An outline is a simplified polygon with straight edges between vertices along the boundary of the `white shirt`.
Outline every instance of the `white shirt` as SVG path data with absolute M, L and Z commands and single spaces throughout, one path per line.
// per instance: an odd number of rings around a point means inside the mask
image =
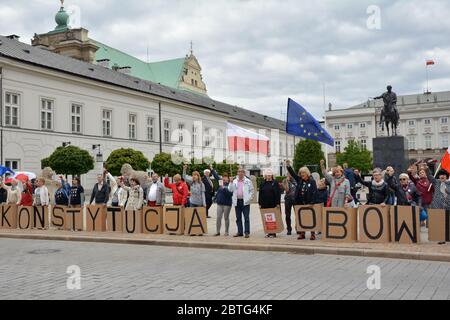
M 153 183 L 149 191 L 148 200 L 153 202 L 157 200 L 157 195 L 158 185 L 155 183 Z
M 40 200 L 40 205 L 43 206 L 48 206 L 50 201 L 49 199 L 49 195 L 48 190 L 46 186 L 44 186 L 37 188 L 35 191 L 36 196 L 38 196 Z

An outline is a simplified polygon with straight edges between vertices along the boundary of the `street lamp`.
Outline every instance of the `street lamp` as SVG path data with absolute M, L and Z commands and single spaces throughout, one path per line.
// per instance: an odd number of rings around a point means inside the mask
M 101 152 L 101 145 L 99 144 L 95 145 L 93 145 L 92 148 L 94 151 L 98 148 L 98 152 L 96 156 L 96 160 L 98 163 L 102 163 L 103 161 L 103 156 Z

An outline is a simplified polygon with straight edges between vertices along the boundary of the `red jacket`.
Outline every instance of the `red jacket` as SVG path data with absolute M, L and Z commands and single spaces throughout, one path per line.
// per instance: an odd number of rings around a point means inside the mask
M 170 184 L 168 178 L 164 178 L 164 186 L 171 189 L 173 194 L 173 204 L 179 206 L 185 206 L 187 203 L 187 199 L 189 194 L 189 190 L 187 185 L 186 183 L 181 181 L 176 184 Z
M 434 191 L 435 191 L 434 187 L 430 182 L 428 178 L 419 179 L 415 177 L 411 174 L 409 174 L 411 180 L 416 186 L 416 188 L 420 196 L 421 200 L 421 205 L 428 205 L 432 203 Z
M 33 189 L 30 183 L 26 183 L 25 185 L 24 183 L 25 190 L 22 192 L 20 205 L 23 206 L 32 206 L 33 204 L 33 196 L 32 198 Z

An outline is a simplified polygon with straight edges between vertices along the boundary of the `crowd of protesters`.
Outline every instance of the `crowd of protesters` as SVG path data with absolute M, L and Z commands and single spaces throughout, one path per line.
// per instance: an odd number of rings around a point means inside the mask
M 303 167 L 296 173 L 292 167 L 290 161 L 286 161 L 288 175 L 280 185 L 271 169 L 264 170 L 264 179 L 259 186 L 258 202 L 260 209 L 281 208 L 281 199 L 284 192 L 284 205 L 287 234 L 291 236 L 293 231 L 292 214 L 295 205 L 310 205 L 321 204 L 326 207 L 357 207 L 359 202 L 357 191 L 362 188 L 367 188 L 367 200 L 364 204 L 387 206 L 387 205 L 416 206 L 421 208 L 421 220 L 424 224 L 428 216 L 427 209 L 450 209 L 450 186 L 449 173 L 440 169 L 434 176 L 427 164 L 422 162 L 412 164 L 406 173 L 397 174 L 391 166 L 385 169 L 375 168 L 372 172 L 372 177 L 368 180 L 363 177 L 358 169 L 349 168 L 347 164 L 327 169 L 324 161 L 319 162 L 323 180 L 316 174 L 312 174 L 307 167 Z M 222 224 L 224 220 L 224 236 L 230 236 L 230 216 L 233 207 L 235 209 L 237 232 L 234 237 L 250 237 L 250 218 L 251 204 L 256 192 L 253 183 L 243 168 L 239 169 L 235 177 L 227 174 L 220 176 L 212 166 L 201 174 L 197 170 L 188 175 L 188 166 L 184 165 L 182 174 L 174 175 L 171 183 L 168 174 L 162 181 L 157 173 L 153 173 L 142 185 L 140 180 L 134 177 L 114 177 L 105 169 L 103 173 L 98 175 L 88 203 L 97 205 L 121 207 L 127 210 L 141 210 L 144 206 L 161 207 L 166 204 L 166 191 L 171 190 L 173 205 L 187 207 L 204 207 L 210 219 L 210 209 L 214 201 L 217 205 L 216 236 L 220 236 L 222 232 Z M 51 201 L 50 193 L 43 178 L 28 180 L 9 179 L 7 184 L 0 176 L 0 203 L 13 204 L 23 206 L 47 206 L 51 204 L 63 206 L 82 207 L 86 202 L 84 189 L 78 177 L 73 177 L 71 185 L 61 175 L 55 181 L 56 187 Z M 305 232 L 297 232 L 299 241 L 307 238 Z M 310 239 L 315 240 L 317 235 L 313 232 Z M 276 234 L 267 234 L 267 237 L 276 237 Z M 211 178 L 217 181 L 216 186 Z

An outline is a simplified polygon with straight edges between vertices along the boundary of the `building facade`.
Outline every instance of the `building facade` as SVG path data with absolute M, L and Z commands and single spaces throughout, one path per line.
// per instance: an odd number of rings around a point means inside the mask
M 411 162 L 420 160 L 433 159 L 440 160 L 450 145 L 450 92 L 438 92 L 434 93 L 399 96 L 397 106 L 401 118 L 397 134 L 406 137 L 408 144 L 408 155 Z M 328 160 L 331 165 L 336 164 L 336 154 L 344 151 L 350 140 L 358 141 L 370 151 L 373 151 L 373 138 L 387 136 L 380 123 L 380 116 L 383 105 L 381 100 L 367 102 L 347 109 L 331 110 L 326 111 L 326 127 L 328 131 L 335 139 L 335 147 L 327 147 Z

